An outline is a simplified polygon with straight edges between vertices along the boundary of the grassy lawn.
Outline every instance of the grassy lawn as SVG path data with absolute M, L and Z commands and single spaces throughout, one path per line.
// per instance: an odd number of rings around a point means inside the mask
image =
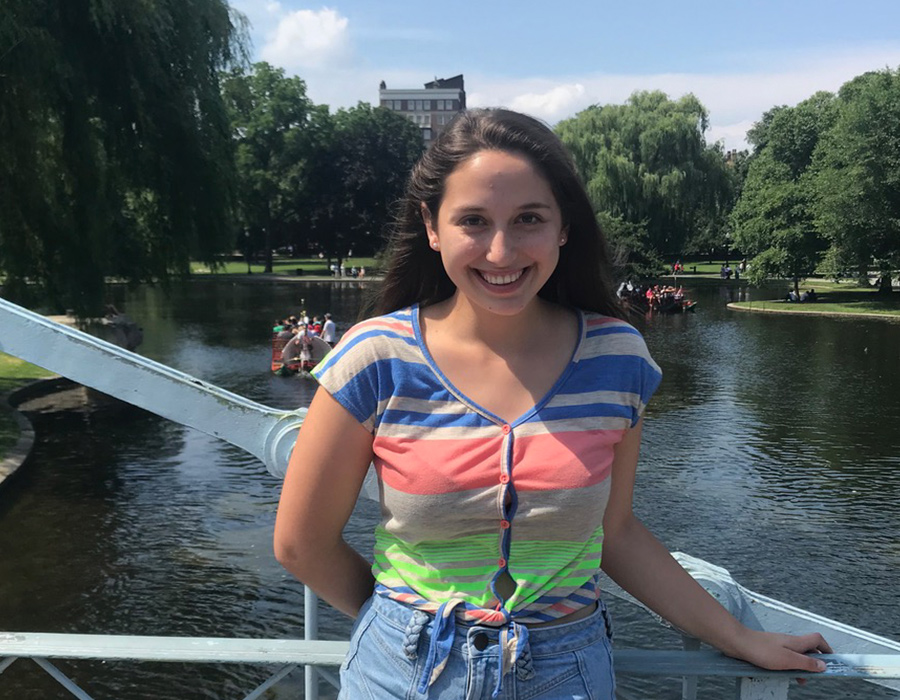
M 0 352 L 0 395 L 8 393 L 34 379 L 53 376 L 51 372 Z M 13 446 L 19 437 L 19 429 L 11 410 L 5 401 L 0 401 L 0 460 L 5 456 L 7 450 Z
M 870 288 L 862 287 L 852 283 L 837 283 L 819 280 L 812 281 L 808 280 L 801 287 L 802 291 L 813 287 L 820 297 L 815 303 L 793 303 L 782 300 L 743 302 L 734 303 L 738 307 L 799 313 L 806 312 L 854 314 L 877 314 L 891 317 L 900 320 L 900 294 L 897 290 L 889 297 L 880 296 Z
M 331 276 L 327 258 L 280 258 L 276 257 L 273 261 L 273 275 L 294 276 L 298 268 L 303 270 L 304 275 L 322 275 Z M 247 274 L 247 264 L 243 261 L 227 260 L 211 274 Z M 366 268 L 367 274 L 375 270 L 376 262 L 374 258 L 361 258 L 355 257 L 344 261 L 346 270 L 353 266 Z M 210 269 L 203 263 L 191 263 L 192 272 L 198 274 L 211 273 Z M 252 274 L 262 274 L 265 267 L 263 263 L 252 263 L 250 267 Z

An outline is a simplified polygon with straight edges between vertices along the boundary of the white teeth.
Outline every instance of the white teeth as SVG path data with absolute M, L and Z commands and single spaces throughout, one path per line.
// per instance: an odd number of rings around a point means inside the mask
M 498 276 L 483 272 L 480 272 L 481 276 L 490 284 L 495 285 L 505 285 L 514 282 L 520 278 L 524 272 L 524 270 L 519 270 L 518 272 L 510 274 Z

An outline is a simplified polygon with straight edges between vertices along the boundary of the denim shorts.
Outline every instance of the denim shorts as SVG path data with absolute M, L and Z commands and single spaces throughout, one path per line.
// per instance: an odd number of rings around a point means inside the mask
M 456 623 L 448 663 L 424 693 L 419 691 L 422 673 L 426 663 L 434 618 L 376 593 L 362 608 L 353 629 L 348 654 L 341 668 L 341 691 L 338 700 L 470 700 L 496 698 L 500 700 L 560 699 L 613 700 L 615 686 L 608 616 L 602 601 L 592 614 L 574 622 L 528 629 L 527 649 L 499 684 L 499 630 L 492 627 Z

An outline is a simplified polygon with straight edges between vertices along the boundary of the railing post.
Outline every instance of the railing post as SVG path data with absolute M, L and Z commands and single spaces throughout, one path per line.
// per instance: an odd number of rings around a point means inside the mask
M 304 586 L 304 639 L 309 641 L 318 640 L 318 597 L 308 586 Z M 305 700 L 319 700 L 319 678 L 318 669 L 309 663 L 304 666 L 305 674 Z
M 746 677 L 737 679 L 736 700 L 787 700 L 791 678 L 758 678 Z
M 683 679 L 682 700 L 696 700 L 698 689 L 698 676 L 685 676 Z M 682 638 L 684 651 L 699 651 L 701 647 L 701 643 L 699 639 L 684 634 Z

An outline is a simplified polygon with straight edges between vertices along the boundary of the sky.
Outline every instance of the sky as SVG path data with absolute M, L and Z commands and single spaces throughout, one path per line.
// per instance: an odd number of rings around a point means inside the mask
M 383 79 L 389 89 L 420 88 L 430 80 L 463 74 L 469 107 L 501 106 L 526 112 L 553 124 L 593 104 L 621 104 L 637 90 L 661 90 L 673 99 L 692 92 L 709 110 L 708 142 L 721 141 L 726 149 L 746 148 L 745 133 L 773 105 L 794 105 L 821 90 L 836 92 L 844 82 L 866 71 L 900 67 L 900 0 L 667 0 L 557 0 L 460 0 L 416 3 L 397 0 L 338 0 L 326 5 L 293 0 L 229 0 L 248 19 L 253 61 L 264 60 L 306 80 L 308 97 L 333 109 L 364 103 L 378 104 L 378 85 Z

